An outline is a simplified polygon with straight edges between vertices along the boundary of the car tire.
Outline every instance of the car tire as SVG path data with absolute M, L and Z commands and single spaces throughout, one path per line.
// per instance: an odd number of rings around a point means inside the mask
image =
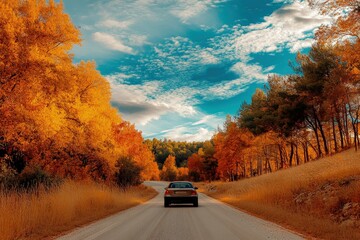
M 194 207 L 198 207 L 198 199 L 196 199 L 195 201 L 194 199 L 193 205 Z
M 164 206 L 165 208 L 169 207 L 170 204 L 168 200 L 165 199 L 164 202 Z

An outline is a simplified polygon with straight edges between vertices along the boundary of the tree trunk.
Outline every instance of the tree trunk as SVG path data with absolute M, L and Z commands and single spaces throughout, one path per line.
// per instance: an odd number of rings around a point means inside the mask
M 349 135 L 348 119 L 348 114 L 347 109 L 345 106 L 344 115 L 344 127 L 345 133 L 346 145 L 347 147 L 351 145 L 350 134 Z
M 250 177 L 253 177 L 253 170 L 252 159 L 250 159 Z
M 290 143 L 290 146 L 291 150 L 290 151 L 289 164 L 290 168 L 292 165 L 292 159 L 294 154 L 294 150 L 293 143 Z
M 281 144 L 278 144 L 279 153 L 280 159 L 280 169 L 283 169 L 284 167 L 284 161 L 283 157 L 282 148 Z
M 338 152 L 338 148 L 336 136 L 335 124 L 335 120 L 336 119 L 332 118 L 332 126 L 333 134 L 334 144 L 334 148 L 335 152 Z
M 323 126 L 320 120 L 315 112 L 315 108 L 313 111 L 314 111 L 314 115 L 315 119 L 317 122 L 323 141 L 324 149 L 326 155 L 330 154 L 329 153 L 327 141 L 323 128 Z
M 295 144 L 295 150 L 296 164 L 299 165 L 300 163 L 300 159 L 298 151 L 298 146 L 299 145 Z
M 308 147 L 308 145 L 306 141 L 305 143 L 303 143 L 304 158 L 304 163 L 309 162 Z
M 352 111 L 349 104 L 349 114 L 351 118 L 351 121 L 353 130 L 354 138 L 354 143 L 355 149 L 357 152 L 359 144 L 358 127 L 359 114 L 360 106 L 358 107 L 356 111 L 355 116 L 353 116 Z
M 317 122 L 313 123 L 309 118 L 306 118 L 306 120 L 309 124 L 313 130 L 316 138 L 317 146 L 317 158 L 321 157 L 322 156 L 322 152 L 321 148 L 320 143 L 318 132 Z
M 336 120 L 339 131 L 340 137 L 341 150 L 342 149 L 344 148 L 344 133 L 342 125 L 342 122 L 340 116 L 339 110 L 336 110 Z

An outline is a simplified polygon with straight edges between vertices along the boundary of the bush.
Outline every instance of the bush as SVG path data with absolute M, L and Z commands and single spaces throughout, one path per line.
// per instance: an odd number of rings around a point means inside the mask
M 140 173 L 142 169 L 129 157 L 123 157 L 119 158 L 116 164 L 116 168 L 118 168 L 115 174 L 115 178 L 116 184 L 120 187 L 124 188 L 135 185 L 140 185 L 141 181 Z
M 9 172 L 5 175 L 6 174 L 0 174 L 1 188 L 6 191 L 10 190 L 27 191 L 34 191 L 39 190 L 42 186 L 46 190 L 53 188 L 51 187 L 56 187 L 60 185 L 62 181 L 60 178 L 52 176 L 43 170 L 39 167 L 28 167 L 23 170 L 20 174 L 16 174 L 13 172 Z
M 25 168 L 25 170 L 18 176 L 17 181 L 17 185 L 20 189 L 31 190 L 35 190 L 42 186 L 47 190 L 53 187 L 59 186 L 61 182 L 61 179 L 57 177 L 51 176 L 50 174 L 43 170 L 39 167 L 28 167 L 30 168 Z

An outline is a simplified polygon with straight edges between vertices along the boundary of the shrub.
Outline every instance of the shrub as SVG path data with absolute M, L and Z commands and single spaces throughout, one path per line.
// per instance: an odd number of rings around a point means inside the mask
M 16 174 L 13 169 L 8 170 L 7 172 L 3 171 L 5 169 L 2 163 L 1 168 L 0 181 L 2 190 L 7 191 L 11 190 L 26 191 L 35 191 L 42 187 L 46 190 L 48 190 L 53 187 L 59 186 L 62 181 L 59 177 L 52 176 L 40 168 L 38 167 L 26 167 L 20 174 Z
M 142 169 L 129 157 L 120 157 L 117 162 L 116 165 L 117 170 L 115 174 L 115 179 L 116 183 L 119 187 L 126 188 L 130 186 L 137 185 L 141 184 L 141 179 L 140 174 Z
M 61 179 L 57 177 L 51 176 L 50 174 L 43 170 L 39 167 L 27 167 L 17 178 L 17 187 L 21 189 L 30 190 L 35 190 L 42 186 L 47 190 L 53 187 L 57 186 L 61 183 Z

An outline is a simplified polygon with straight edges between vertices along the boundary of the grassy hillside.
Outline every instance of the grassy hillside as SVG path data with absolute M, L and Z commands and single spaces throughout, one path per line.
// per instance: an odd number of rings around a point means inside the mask
M 117 188 L 112 188 L 102 185 L 97 185 L 93 183 L 86 183 L 66 182 L 59 187 L 50 191 L 40 191 L 32 193 L 17 192 L 9 193 L 0 192 L 0 235 L 2 240 L 13 239 L 44 239 L 72 229 L 79 226 L 133 206 L 146 201 L 157 194 L 154 189 L 145 186 L 133 187 L 123 192 Z
M 203 184 L 201 191 L 211 196 L 255 215 L 278 223 L 289 228 L 313 237 L 327 239 L 360 239 L 360 151 L 355 152 L 354 148 L 341 153 L 296 167 L 257 177 L 236 182 L 224 183 L 219 182 Z

